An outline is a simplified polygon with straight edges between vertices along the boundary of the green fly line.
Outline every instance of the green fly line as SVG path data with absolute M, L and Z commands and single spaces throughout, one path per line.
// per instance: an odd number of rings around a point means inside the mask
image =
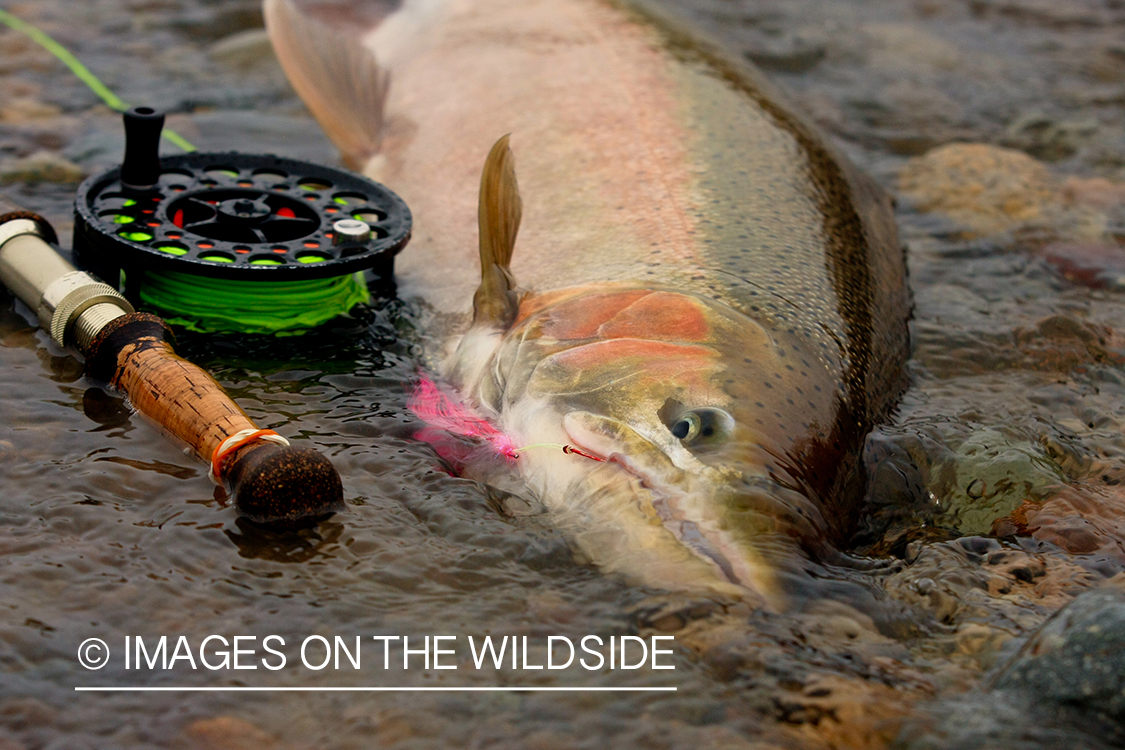
M 299 335 L 348 311 L 357 304 L 370 302 L 371 298 L 362 272 L 326 279 L 278 281 L 240 281 L 203 277 L 172 271 L 147 271 L 138 295 L 142 304 L 160 311 L 167 322 L 200 332 L 235 332 L 259 334 Z
M 126 112 L 130 107 L 107 87 L 66 48 L 39 28 L 5 11 L 0 8 L 0 22 L 15 30 L 28 36 L 64 63 L 75 76 L 84 83 L 111 108 L 120 112 Z M 162 134 L 167 140 L 187 152 L 196 151 L 195 146 L 171 129 L 164 128 Z
M 362 272 L 325 279 L 277 281 L 240 281 L 208 278 L 180 272 L 146 271 L 139 293 L 141 303 L 161 312 L 168 322 L 199 332 L 233 332 L 280 335 L 299 335 L 348 311 L 357 304 L 370 302 L 371 297 Z M 29 37 L 56 57 L 112 109 L 125 113 L 130 107 L 103 83 L 65 47 L 37 27 L 1 9 L 0 22 Z M 164 127 L 162 136 L 188 153 L 197 148 L 173 130 Z M 134 238 L 125 233 L 123 238 L 138 241 L 152 240 L 152 235 L 140 233 Z M 162 248 L 174 256 L 178 248 Z

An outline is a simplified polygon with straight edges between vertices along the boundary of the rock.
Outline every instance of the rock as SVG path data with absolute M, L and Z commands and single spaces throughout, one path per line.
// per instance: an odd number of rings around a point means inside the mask
M 79 166 L 55 153 L 47 151 L 38 151 L 26 157 L 8 160 L 0 163 L 0 184 L 9 184 L 19 182 L 33 184 L 46 182 L 50 183 L 73 184 L 79 183 L 84 178 L 84 172 Z
M 0 725 L 15 731 L 21 731 L 31 728 L 50 725 L 56 720 L 59 712 L 53 707 L 39 699 L 27 697 L 28 698 L 11 698 L 0 703 Z
M 1001 648 L 1010 640 L 1011 635 L 999 629 L 975 623 L 965 623 L 958 629 L 955 640 L 957 653 L 964 656 L 972 657 L 979 663 L 986 667 L 990 666 L 997 657 Z
M 1103 744 L 1073 728 L 1060 728 L 1048 725 L 1037 717 L 1029 717 L 1025 705 L 1011 703 L 1003 697 L 984 695 L 974 691 L 963 696 L 922 708 L 906 721 L 893 746 L 897 750 L 1043 750 L 1047 748 L 1080 748 L 1084 750 L 1109 750 L 1115 746 L 1111 742 Z M 1085 741 L 1080 744 L 1075 743 L 1078 737 Z
M 557 591 L 549 590 L 540 590 L 529 593 L 527 602 L 528 612 L 538 621 L 565 623 L 573 621 L 578 615 L 578 608 Z
M 0 122 L 22 125 L 36 121 L 56 118 L 61 114 L 61 110 L 58 106 L 27 96 L 11 98 L 0 109 Z
M 1068 315 L 1052 315 L 1040 320 L 1033 329 L 1017 328 L 1013 330 L 1014 339 L 1023 355 L 1022 362 L 1025 366 L 1036 369 L 1069 372 L 1084 365 L 1103 363 L 1117 365 L 1125 364 L 1125 354 L 1121 351 L 1121 340 L 1109 326 L 1095 324 Z M 1058 472 L 1058 467 L 1047 465 Z M 1059 476 L 1066 476 L 1064 472 L 1059 471 Z
M 1070 601 L 1075 591 L 1089 585 L 1090 574 L 1071 562 L 1020 548 L 1020 542 L 999 542 L 988 537 L 961 537 L 955 540 L 940 542 L 911 542 L 907 548 L 908 565 L 886 579 L 886 590 L 896 600 L 930 613 L 939 621 L 956 627 L 959 631 L 933 636 L 933 643 L 951 654 L 959 651 L 970 659 L 959 662 L 965 666 L 977 668 L 991 662 L 997 656 L 988 649 L 1001 646 L 999 640 L 975 653 L 959 629 L 971 622 L 1006 628 L 1010 632 L 1029 631 L 1037 627 L 1048 613 Z M 1033 549 L 1040 546 L 1033 542 L 1026 545 Z
M 4 27 L 0 34 L 0 75 L 6 75 L 14 73 L 22 74 L 32 70 L 39 71 L 49 70 L 58 63 L 57 59 L 49 52 L 23 34 Z M 9 12 L 17 13 L 16 9 L 9 6 Z
M 1096 134 L 1099 126 L 1095 119 L 1074 120 L 1057 120 L 1038 112 L 1030 112 L 1014 120 L 1007 128 L 1001 141 L 1004 145 L 1019 149 L 1045 161 L 1057 161 L 1073 155 L 1082 145 Z
M 945 512 L 940 521 L 944 526 L 956 528 L 961 534 L 989 534 L 994 520 L 1009 514 L 1028 498 L 1044 500 L 1055 490 L 1062 474 L 1038 444 L 1028 439 L 1020 439 L 996 429 L 979 429 L 968 435 L 959 444 L 948 446 L 951 450 L 950 460 L 939 469 L 942 479 L 933 490 L 940 500 Z
M 208 50 L 209 57 L 216 62 L 241 70 L 269 67 L 277 67 L 277 61 L 265 29 L 250 29 L 224 38 L 213 44 Z
M 40 92 L 42 88 L 38 84 L 15 77 L 4 77 L 0 79 L 0 96 L 5 100 L 9 100 L 21 97 L 36 97 Z
M 185 750 L 269 750 L 279 747 L 279 743 L 274 737 L 258 727 L 246 721 L 230 716 L 221 716 L 212 718 L 197 720 L 185 728 L 176 747 Z
M 877 681 L 849 679 L 835 675 L 817 675 L 798 688 L 776 698 L 775 705 L 779 720 L 797 730 L 797 734 L 804 739 L 835 748 L 884 748 L 894 738 L 916 695 L 881 684 Z
M 1009 659 L 983 688 L 923 706 L 906 723 L 894 746 L 903 750 L 1035 750 L 1051 747 L 1069 747 L 1099 750 L 1123 747 L 1125 732 L 1125 590 L 1110 587 L 1084 592 L 1042 625 L 1015 655 Z
M 1053 178 L 1045 166 L 1023 152 L 982 144 L 948 144 L 910 161 L 900 174 L 899 185 L 901 192 L 921 212 L 940 212 L 969 228 L 974 235 L 986 235 L 1008 230 L 1043 218 L 1053 202 L 1056 190 Z
M 41 746 L 43 750 L 99 750 L 103 747 L 104 738 L 99 737 L 87 734 L 80 734 L 69 733 L 45 745 Z
M 122 163 L 124 151 L 124 136 L 122 130 L 119 126 L 116 131 L 108 129 L 104 130 L 94 130 L 71 142 L 61 153 L 64 158 L 93 170 Z
M 416 736 L 414 725 L 404 717 L 392 715 L 381 719 L 378 723 L 373 734 L 373 739 L 377 741 L 379 746 L 387 747 L 410 740 Z
M 82 119 L 67 114 L 48 119 L 30 120 L 21 124 L 9 123 L 0 123 L 0 138 L 11 145 L 4 148 L 8 156 L 25 156 L 40 150 L 53 151 L 60 151 L 84 131 L 87 125 Z
M 197 39 L 211 39 L 252 28 L 262 28 L 263 22 L 261 3 L 256 0 L 234 0 L 220 4 L 216 3 L 173 19 L 172 26 Z
M 1058 0 L 972 0 L 970 6 L 976 16 L 998 15 L 1031 25 L 1052 29 L 1092 28 L 1113 22 L 1111 3 L 1104 9 L 1097 3 L 1075 2 L 1058 2 Z
M 1099 177 L 1091 178 L 1081 178 L 1072 176 L 1067 178 L 1062 184 L 1062 196 L 1067 202 L 1091 207 L 1096 209 L 1105 210 L 1125 208 L 1125 182 L 1114 181 Z
M 798 73 L 810 70 L 825 58 L 827 50 L 827 38 L 814 30 L 781 35 L 777 37 L 769 37 L 763 36 L 760 42 L 743 54 L 750 60 L 765 70 L 792 73 Z
M 897 72 L 896 80 L 906 79 L 904 72 L 924 75 L 933 70 L 953 71 L 970 66 L 979 67 L 981 62 L 979 54 L 969 49 L 961 49 L 955 44 L 914 24 L 885 22 L 862 25 L 858 35 L 850 39 L 833 40 L 834 44 L 858 44 L 860 54 L 867 59 L 872 67 Z
M 799 618 L 805 641 L 817 647 L 829 648 L 851 643 L 893 645 L 894 641 L 880 634 L 872 618 L 845 603 L 827 599 L 810 604 L 805 614 Z
M 189 116 L 191 128 L 183 128 L 178 124 L 172 125 L 191 140 L 201 150 L 232 150 L 250 153 L 280 153 L 289 158 L 302 159 L 316 163 L 331 164 L 338 162 L 338 154 L 314 120 L 309 117 L 290 117 L 251 111 L 218 110 L 209 112 L 197 112 Z
M 1082 243 L 1056 242 L 1048 244 L 1042 251 L 1043 258 L 1067 279 L 1075 283 L 1097 289 L 1109 288 L 1119 291 L 1125 290 L 1125 249 L 1115 244 L 1105 243 Z
M 992 679 L 992 690 L 1018 692 L 1040 712 L 1062 717 L 1068 714 L 1077 714 L 1087 719 L 1069 718 L 1089 727 L 1089 720 L 1107 725 L 1107 732 L 1115 731 L 1125 739 L 1125 591 L 1113 588 L 1105 588 L 1084 593 L 1046 622 Z
M 26 750 L 26 746 L 13 737 L 6 734 L 0 734 L 0 750 Z
M 1125 492 L 1120 485 L 1106 487 L 1064 488 L 1047 502 L 1025 508 L 1022 514 L 1015 514 L 1018 522 L 1022 516 L 1019 532 L 1057 546 L 1071 554 L 1080 555 L 1091 555 L 1100 562 L 1100 568 L 1111 568 L 1114 572 L 1125 570 L 1125 553 L 1119 540 L 1125 537 Z

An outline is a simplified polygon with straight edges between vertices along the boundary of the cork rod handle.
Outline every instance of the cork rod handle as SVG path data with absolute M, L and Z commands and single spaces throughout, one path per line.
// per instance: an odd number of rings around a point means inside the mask
M 210 462 L 217 447 L 237 433 L 258 428 L 206 371 L 176 355 L 170 343 L 171 331 L 159 317 L 145 313 L 129 313 L 110 322 L 91 343 L 86 368 L 92 377 L 106 381 L 126 396 L 137 411 L 188 446 L 203 461 Z M 218 479 L 230 490 L 239 513 L 253 521 L 272 523 L 285 522 L 330 514 L 343 508 L 341 481 L 331 462 L 315 450 L 256 441 L 239 448 L 220 463 Z

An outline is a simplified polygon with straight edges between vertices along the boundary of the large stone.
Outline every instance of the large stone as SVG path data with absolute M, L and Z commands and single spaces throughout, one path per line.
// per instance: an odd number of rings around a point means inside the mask
M 9 184 L 21 182 L 31 184 L 46 183 L 77 184 L 85 177 L 82 168 L 55 153 L 47 151 L 38 151 L 26 157 L 8 160 L 0 163 L 0 184 Z
M 1009 663 L 1005 665 L 993 680 L 993 691 L 1019 691 L 1039 710 L 1052 715 L 1071 714 L 1077 719 L 1105 724 L 1108 732 L 1116 731 L 1125 739 L 1125 591 L 1109 588 L 1084 593 L 1044 624 Z
M 899 189 L 919 211 L 943 213 L 978 235 L 986 235 L 1008 230 L 1043 219 L 1054 201 L 1056 190 L 1052 176 L 1045 166 L 1023 152 L 982 144 L 948 144 L 910 161 L 900 174 Z
M 1125 746 L 1125 590 L 1110 586 L 1083 593 L 1041 626 L 983 688 L 925 706 L 907 721 L 894 746 L 902 750 L 1035 750 L 1058 747 L 1108 750 Z

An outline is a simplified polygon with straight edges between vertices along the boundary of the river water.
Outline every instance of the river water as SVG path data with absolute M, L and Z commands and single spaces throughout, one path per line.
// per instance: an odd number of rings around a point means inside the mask
M 310 530 L 272 533 L 241 522 L 200 465 L 83 378 L 81 363 L 33 326 L 28 312 L 0 291 L 0 609 L 0 748 L 719 747 L 1114 747 L 1124 732 L 1121 641 L 1097 633 L 1122 634 L 1125 557 L 1125 371 L 1125 5 L 1117 0 L 846 0 L 694 0 L 683 10 L 736 54 L 755 60 L 856 161 L 896 195 L 915 297 L 912 385 L 893 421 L 868 440 L 869 489 L 848 558 L 811 567 L 838 595 L 786 614 L 753 612 L 733 602 L 634 588 L 583 563 L 542 515 L 509 517 L 488 488 L 451 475 L 431 449 L 412 438 L 418 426 L 405 407 L 418 355 L 413 309 L 389 299 L 305 337 L 278 340 L 182 333 L 178 350 L 213 373 L 256 422 L 328 455 L 342 475 L 348 510 Z M 331 164 L 338 158 L 288 87 L 262 42 L 257 3 L 196 0 L 101 0 L 79 4 L 41 0 L 6 7 L 59 39 L 127 101 L 168 110 L 169 124 L 202 149 L 269 152 Z M 0 32 L 0 198 L 47 216 L 69 247 L 74 180 L 120 160 L 119 118 L 48 54 L 14 32 Z M 548 636 L 600 636 L 608 663 L 610 638 L 667 636 L 659 662 L 676 668 L 524 670 L 546 662 Z M 676 687 L 676 692 L 76 692 L 74 687 L 495 687 Z M 476 669 L 468 641 L 519 636 L 522 668 Z M 163 634 L 179 659 L 167 670 L 125 662 L 127 637 L 151 654 Z M 402 670 L 403 639 L 415 650 L 436 635 L 455 636 L 438 670 L 417 653 Z M 360 648 L 361 667 L 321 665 L 324 644 L 310 635 Z M 102 638 L 112 655 L 103 670 L 83 670 L 75 653 L 87 638 Z M 243 669 L 212 669 L 239 635 Z M 345 19 L 344 3 L 321 3 L 325 15 Z

